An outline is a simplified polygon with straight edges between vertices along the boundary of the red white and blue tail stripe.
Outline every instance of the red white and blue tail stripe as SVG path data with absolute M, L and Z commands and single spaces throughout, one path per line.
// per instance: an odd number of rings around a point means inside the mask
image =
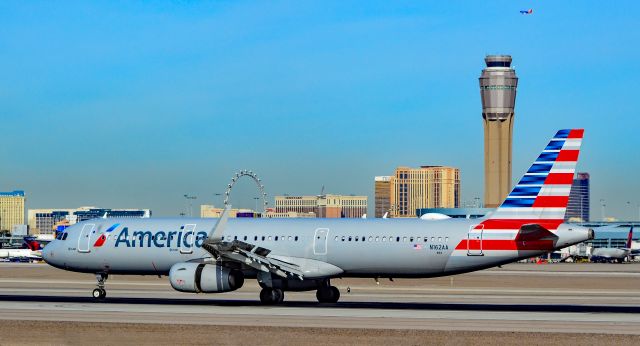
M 532 220 L 553 220 L 561 223 L 565 215 L 584 131 L 583 129 L 566 129 L 558 131 L 499 208 L 491 215 L 490 219 L 500 219 L 515 220 L 519 219 Z
M 470 230 L 468 239 L 462 240 L 456 248 L 458 255 L 504 253 L 505 251 L 518 252 L 530 250 L 532 253 L 552 250 L 555 244 L 552 236 L 563 222 L 584 132 L 584 129 L 567 129 L 558 131 L 502 204 L 494 213 Z

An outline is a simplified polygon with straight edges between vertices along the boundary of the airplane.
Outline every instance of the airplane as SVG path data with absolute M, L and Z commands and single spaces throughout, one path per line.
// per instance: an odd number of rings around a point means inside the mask
M 559 130 L 537 159 L 497 210 L 486 219 L 301 219 L 229 219 L 230 206 L 226 207 L 219 219 L 183 218 L 97 219 L 80 222 L 66 229 L 59 237 L 44 248 L 43 257 L 48 264 L 64 270 L 96 274 L 97 286 L 91 294 L 97 301 L 106 298 L 105 282 L 111 274 L 168 276 L 169 283 L 177 291 L 195 293 L 216 293 L 233 291 L 242 287 L 246 279 L 256 279 L 261 289 L 259 296 L 263 304 L 283 303 L 285 291 L 315 291 L 319 303 L 337 303 L 341 292 L 331 284 L 333 279 L 348 277 L 375 278 L 429 278 L 471 272 L 537 256 L 594 238 L 593 230 L 585 227 L 563 223 L 584 129 Z
M 23 248 L 0 248 L 0 259 L 7 260 L 5 259 L 12 260 L 16 259 L 18 260 L 22 259 L 29 260 L 42 260 L 41 251 L 41 246 L 39 242 L 33 237 L 24 237 Z
M 533 13 L 533 9 L 529 9 L 527 10 L 520 10 L 519 12 L 524 15 L 528 15 Z
M 631 246 L 632 244 L 633 230 L 633 226 L 631 226 L 628 236 L 627 241 L 624 248 L 597 248 L 593 249 L 591 253 L 590 260 L 596 262 L 609 262 L 616 261 L 619 263 L 621 263 L 632 254 Z

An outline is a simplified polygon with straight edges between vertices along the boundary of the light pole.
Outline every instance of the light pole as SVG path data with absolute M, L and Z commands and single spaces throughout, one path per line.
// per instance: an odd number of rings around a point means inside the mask
M 192 201 L 196 199 L 197 198 L 196 196 L 192 196 L 185 194 L 184 193 L 184 198 L 185 198 L 188 205 L 188 211 L 189 217 L 192 217 Z
M 259 197 L 255 197 L 253 198 L 255 201 L 255 208 L 254 210 L 257 214 L 258 210 L 258 206 L 257 208 L 258 202 L 258 200 L 261 198 Z
M 606 206 L 605 201 L 604 199 L 600 199 L 601 207 L 602 220 L 604 223 L 605 219 L 605 208 Z

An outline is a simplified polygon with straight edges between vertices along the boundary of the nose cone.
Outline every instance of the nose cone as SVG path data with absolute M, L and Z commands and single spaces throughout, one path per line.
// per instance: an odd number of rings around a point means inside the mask
M 43 260 L 48 264 L 55 267 L 59 267 L 56 263 L 56 256 L 55 249 L 57 248 L 57 244 L 55 244 L 55 241 L 46 245 L 41 251 L 41 255 Z
M 50 258 L 51 254 L 51 249 L 53 246 L 53 244 L 51 243 L 47 245 L 42 249 L 41 254 L 42 257 L 45 262 L 49 263 Z

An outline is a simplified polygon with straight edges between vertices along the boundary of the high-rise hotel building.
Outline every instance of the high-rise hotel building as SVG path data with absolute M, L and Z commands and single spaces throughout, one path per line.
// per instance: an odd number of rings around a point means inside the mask
M 511 65 L 512 59 L 510 55 L 489 55 L 485 57 L 486 66 L 479 79 L 484 129 L 485 178 L 484 195 L 485 207 L 492 208 L 498 207 L 511 191 L 512 158 L 512 144 L 515 102 L 518 79 Z
M 459 169 L 451 167 L 435 166 L 423 166 L 419 168 L 398 167 L 391 181 L 390 204 L 391 215 L 394 217 L 416 217 L 416 210 L 426 208 L 457 208 L 460 204 L 460 176 Z
M 25 213 L 25 195 L 24 191 L 17 190 L 10 192 L 0 192 L 0 231 L 11 231 L 15 225 L 24 225 Z
M 376 176 L 374 180 L 375 180 L 374 192 L 375 194 L 375 218 L 382 218 L 386 213 L 390 211 L 391 205 L 391 186 L 392 176 Z
M 590 178 L 589 173 L 579 172 L 576 175 L 573 181 L 569 197 L 568 205 L 565 216 L 566 221 L 590 222 Z

